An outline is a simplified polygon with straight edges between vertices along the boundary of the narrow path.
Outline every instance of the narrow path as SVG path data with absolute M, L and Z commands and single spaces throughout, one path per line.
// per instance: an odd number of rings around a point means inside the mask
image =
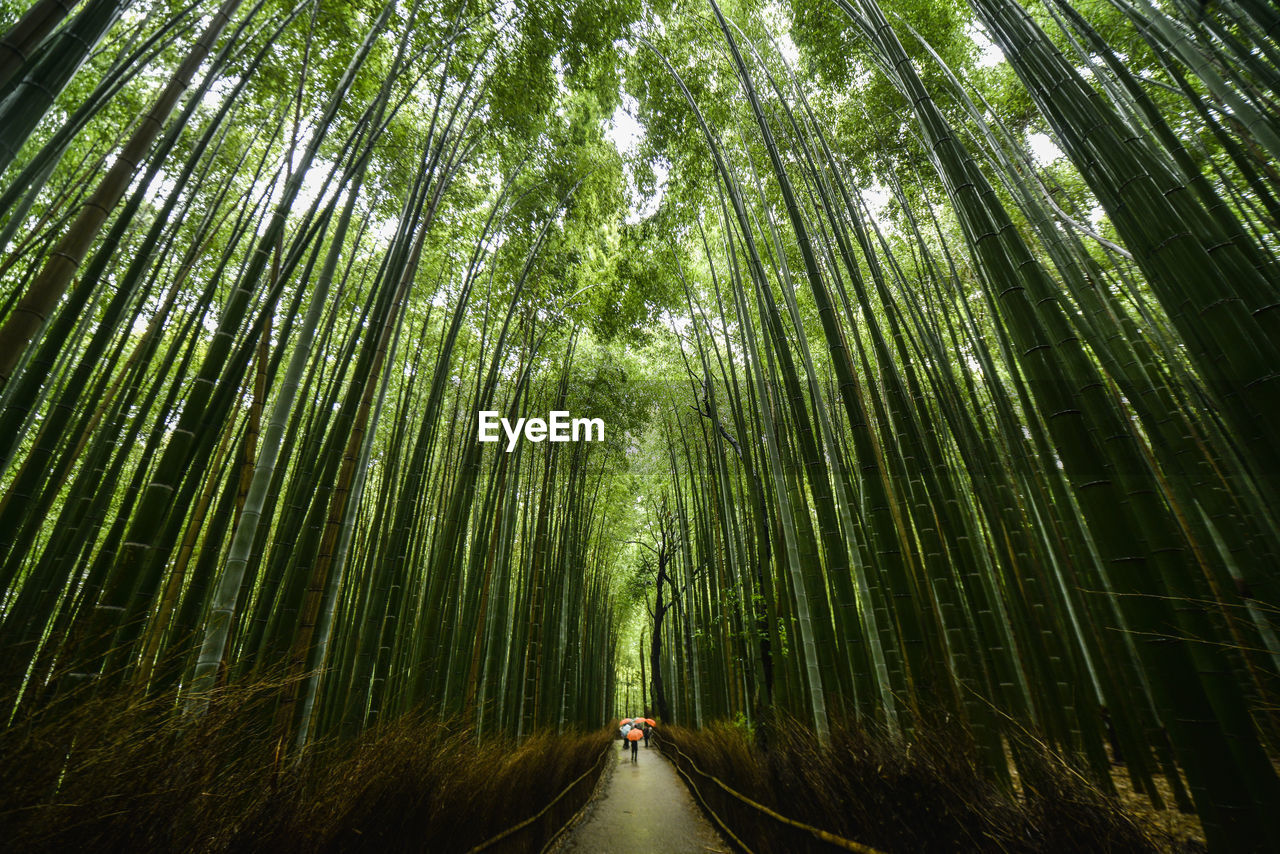
M 729 854 L 732 850 L 703 815 L 681 779 L 655 746 L 639 748 L 637 762 L 632 763 L 629 750 L 624 751 L 615 743 L 616 763 L 606 771 L 610 777 L 587 814 L 556 851 L 560 854 L 714 854 Z

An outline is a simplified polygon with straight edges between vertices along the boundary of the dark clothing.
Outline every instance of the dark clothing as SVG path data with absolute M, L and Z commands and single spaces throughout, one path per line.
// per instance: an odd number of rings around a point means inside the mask
M 632 761 L 638 761 L 638 749 L 639 739 L 630 741 L 631 749 Z

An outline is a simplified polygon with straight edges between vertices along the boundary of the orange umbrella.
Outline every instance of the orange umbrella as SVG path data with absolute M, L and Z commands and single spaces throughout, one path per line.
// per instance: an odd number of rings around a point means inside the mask
M 641 740 L 644 736 L 641 730 L 634 728 L 628 732 L 627 737 L 628 740 L 633 742 Z
M 651 726 L 656 726 L 656 722 L 652 719 L 644 718 L 643 721 Z

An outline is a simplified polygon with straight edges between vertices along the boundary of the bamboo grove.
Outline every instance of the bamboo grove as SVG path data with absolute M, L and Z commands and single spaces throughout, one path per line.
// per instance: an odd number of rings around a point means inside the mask
M 430 0 L 337 4 L 322 0 L 40 0 L 0 16 L 0 621 L 0 687 L 10 725 L 104 691 L 170 697 L 176 714 L 200 715 L 226 686 L 279 679 L 273 724 L 295 749 L 421 708 L 496 735 L 599 726 L 619 710 L 615 687 L 631 625 L 646 615 L 642 659 L 657 715 L 685 724 L 789 714 L 811 725 L 819 741 L 851 714 L 903 739 L 932 720 L 958 721 L 992 774 L 1010 786 L 1028 731 L 1111 790 L 1118 756 L 1138 793 L 1199 814 L 1212 850 L 1249 851 L 1280 847 L 1277 595 L 1280 369 L 1279 12 L 1259 0 L 1061 0 L 496 3 Z M 607 420 L 605 442 L 494 447 L 475 440 L 479 410 L 517 416 L 560 410 Z M 622 156 L 602 131 L 626 94 L 648 131 L 637 153 Z M 1064 156 L 1047 165 L 1030 150 L 1031 131 L 1050 137 Z M 975 58 L 980 36 L 999 67 Z M 628 196 L 654 189 L 640 213 Z
M 699 26 L 715 31 L 741 107 L 727 116 L 712 97 L 698 97 L 656 46 L 653 63 L 671 76 L 711 162 L 718 193 L 697 222 L 699 284 L 685 283 L 690 324 L 681 334 L 689 403 L 666 421 L 675 550 L 666 596 L 680 598 L 684 612 L 653 645 L 663 656 L 675 716 L 690 723 L 778 706 L 807 721 L 823 739 L 832 713 L 853 708 L 896 733 L 937 715 L 963 719 L 993 770 L 1003 774 L 1011 720 L 1031 726 L 1066 755 L 1076 756 L 1109 789 L 1109 749 L 1124 755 L 1135 789 L 1155 794 L 1151 776 L 1164 772 L 1181 807 L 1194 801 L 1212 848 L 1267 851 L 1274 847 L 1276 647 L 1273 592 L 1276 376 L 1276 222 L 1260 200 L 1274 197 L 1274 75 L 1273 10 L 1227 3 L 1211 25 L 1189 8 L 1114 3 L 1169 66 L 1209 137 L 1232 143 L 1210 176 L 1082 12 L 1067 3 L 1036 4 L 1039 22 L 1014 1 L 974 0 L 970 5 L 1115 229 L 1111 241 L 1064 209 L 1015 135 L 910 24 L 873 3 L 836 0 L 822 24 L 846 28 L 910 117 L 901 124 L 935 182 L 890 166 L 875 173 L 904 211 L 904 225 L 889 232 L 876 224 L 808 87 L 770 32 L 748 32 L 714 4 Z
M 9 251 L 4 402 L 4 687 L 18 717 L 86 691 L 176 692 L 184 709 L 198 713 L 218 686 L 259 678 L 282 679 L 277 725 L 301 746 L 312 732 L 350 732 L 424 704 L 445 716 L 468 713 L 482 731 L 597 725 L 610 698 L 612 626 L 607 513 L 626 431 L 625 405 L 614 405 L 614 443 L 480 454 L 474 411 L 606 407 L 617 364 L 564 331 L 569 296 L 548 298 L 546 268 L 584 174 L 558 176 L 555 146 L 503 154 L 484 133 L 500 120 L 492 93 L 521 48 L 514 21 L 482 8 L 390 4 L 345 18 L 315 2 L 288 7 L 225 5 L 206 24 L 192 7 L 130 11 L 128 3 L 85 5 L 54 39 L 105 14 L 117 29 L 86 42 L 116 56 L 79 109 L 27 147 L 9 166 Z M 191 50 L 127 139 L 81 139 L 129 77 L 183 48 Z M 55 90 L 64 79 L 40 77 L 48 53 L 35 53 L 18 85 Z M 302 70 L 284 88 L 260 75 L 286 73 L 272 51 L 301 56 Z M 11 94 L 4 107 L 25 115 L 34 102 Z M 327 56 L 350 37 L 342 62 Z M 38 3 L 27 17 L 51 14 Z

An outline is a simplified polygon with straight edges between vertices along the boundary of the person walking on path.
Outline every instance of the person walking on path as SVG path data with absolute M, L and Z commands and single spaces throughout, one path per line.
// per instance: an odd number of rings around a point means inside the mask
M 638 747 L 640 739 L 636 738 L 634 739 L 630 739 L 631 753 L 631 762 L 638 762 Z
M 649 724 L 645 723 L 642 729 L 644 739 L 646 750 L 649 746 L 649 741 L 651 733 L 651 727 Z
M 652 854 L 728 854 L 733 850 L 706 817 L 670 762 L 655 749 L 642 763 L 631 763 L 625 759 L 602 780 L 603 788 L 589 810 L 570 832 L 561 847 L 555 849 L 558 854 Z
M 628 745 L 628 735 L 632 727 L 629 723 L 621 725 L 620 729 L 623 741 L 622 748 L 625 751 Z

